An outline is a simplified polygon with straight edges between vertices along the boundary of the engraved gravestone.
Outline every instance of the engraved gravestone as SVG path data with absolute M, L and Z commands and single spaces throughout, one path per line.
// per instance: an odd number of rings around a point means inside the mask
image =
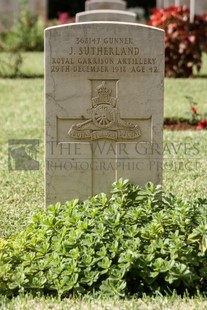
M 81 12 L 77 14 L 76 15 L 76 22 L 80 22 L 99 21 L 111 21 L 130 22 L 135 23 L 136 21 L 136 14 L 131 12 L 126 12 L 118 10 L 90 10 L 92 11 Z
M 89 0 L 85 2 L 85 11 L 92 10 L 100 10 L 104 9 L 111 10 L 126 10 L 126 2 L 122 0 Z
M 80 23 L 48 28 L 45 32 L 45 51 L 46 77 L 45 84 L 46 96 L 45 100 L 46 152 L 45 162 L 46 176 L 46 205 L 59 201 L 63 202 L 76 197 L 84 199 L 91 195 L 101 192 L 108 193 L 112 183 L 122 177 L 141 185 L 149 181 L 156 183 L 162 183 L 162 152 L 163 98 L 164 63 L 164 31 L 156 28 L 136 24 L 108 22 L 95 22 L 91 23 Z

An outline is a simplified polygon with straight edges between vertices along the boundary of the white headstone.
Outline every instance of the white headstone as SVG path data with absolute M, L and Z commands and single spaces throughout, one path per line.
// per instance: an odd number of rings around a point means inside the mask
M 104 9 L 111 10 L 125 10 L 127 5 L 126 6 L 126 2 L 122 0 L 89 0 L 85 2 L 85 11 L 92 10 L 100 10 Z
M 46 179 L 46 204 L 65 201 L 74 198 L 86 199 L 88 196 L 102 192 L 108 193 L 112 183 L 122 177 L 141 185 L 149 181 L 156 183 L 162 183 L 163 90 L 164 70 L 164 31 L 156 28 L 137 24 L 109 22 L 95 22 L 91 23 L 80 23 L 48 28 L 45 32 L 45 78 L 45 97 L 46 155 L 45 159 Z
M 205 0 L 195 0 L 194 3 L 195 14 L 198 15 L 200 15 L 207 14 L 207 1 Z
M 194 13 L 197 15 L 202 15 L 207 13 L 207 0 L 194 0 L 194 4 L 192 0 L 157 0 L 156 6 L 158 7 L 156 8 L 166 8 L 170 6 L 179 5 L 186 5 L 189 9 L 193 6 L 194 8 L 192 14 Z
M 18 11 L 19 8 L 18 1 L 10 0 L 0 0 L 0 12 L 3 13 L 11 13 L 13 10 L 13 13 L 19 12 Z
M 158 9 L 162 9 L 163 7 L 163 0 L 156 0 L 156 6 Z
M 125 12 L 117 10 L 90 10 L 92 11 L 81 12 L 77 14 L 76 15 L 76 22 L 80 22 L 99 21 L 113 21 L 128 22 L 135 23 L 136 21 L 136 14 L 131 12 Z
M 195 0 L 191 0 L 190 3 L 190 22 L 193 23 L 194 22 L 195 10 Z
M 29 8 L 33 14 L 34 12 L 34 14 L 39 16 L 43 19 L 46 19 L 47 17 L 48 4 L 49 0 L 29 0 Z
M 0 0 L 0 32 L 3 31 L 5 25 L 9 28 L 13 25 L 14 19 L 14 17 L 19 15 L 20 9 L 20 1 L 18 0 Z M 45 20 L 47 17 L 47 0 L 29 0 L 28 3 L 28 9 L 34 14 Z
M 0 0 L 0 31 L 1 33 L 4 29 L 5 28 L 9 28 L 13 25 L 14 17 L 14 16 L 19 14 L 19 8 L 18 1 L 10 0 Z

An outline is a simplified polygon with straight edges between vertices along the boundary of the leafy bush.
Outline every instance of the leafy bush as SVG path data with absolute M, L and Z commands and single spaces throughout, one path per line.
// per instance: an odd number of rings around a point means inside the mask
M 166 56 L 165 61 L 165 73 L 167 77 L 188 77 L 192 75 L 194 66 L 199 71 L 202 64 L 202 52 L 206 52 L 207 30 L 207 15 L 201 16 L 196 16 L 193 23 L 190 22 L 190 18 L 189 9 L 184 6 L 173 6 L 162 10 L 154 9 L 148 24 L 165 30 L 165 52 Z
M 28 0 L 20 0 L 20 13 L 15 22 L 13 27 L 11 31 L 8 31 L 2 35 L 0 42 L 0 49 L 4 51 L 44 51 L 44 29 L 45 27 L 38 17 L 30 12 L 28 6 Z
M 7 78 L 19 77 L 23 75 L 21 73 L 21 69 L 23 62 L 23 60 L 22 53 L 17 51 L 16 52 L 6 53 L 2 53 L 0 61 L 0 77 Z
M 126 181 L 120 180 L 112 186 L 112 194 L 110 198 L 102 193 L 83 202 L 76 200 L 69 201 L 62 205 L 58 203 L 49 207 L 47 211 L 36 214 L 26 230 L 4 241 L 1 238 L 0 251 L 0 293 L 8 296 L 12 296 L 21 292 L 56 294 L 60 297 L 70 295 L 75 296 L 90 293 L 110 296 L 117 295 L 122 297 L 133 294 L 140 295 L 144 293 L 152 294 L 157 290 L 162 293 L 169 292 L 175 289 L 178 293 L 182 293 L 187 289 L 191 294 L 206 290 L 207 276 L 207 200 L 200 200 L 193 202 L 188 202 L 171 195 L 163 193 L 160 186 L 155 187 L 152 183 L 148 183 L 143 189 Z

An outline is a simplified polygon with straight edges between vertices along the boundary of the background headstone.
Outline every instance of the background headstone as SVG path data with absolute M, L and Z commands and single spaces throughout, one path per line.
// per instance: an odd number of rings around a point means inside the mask
M 156 2 L 157 8 L 166 8 L 170 6 L 173 6 L 179 3 L 181 5 L 186 5 L 189 9 L 190 7 L 191 0 L 182 0 L 178 1 L 174 0 L 157 0 L 157 4 Z M 194 1 L 195 13 L 197 15 L 202 15 L 207 13 L 207 1 L 205 0 L 196 0 Z
M 31 11 L 33 13 L 39 16 L 43 19 L 46 19 L 47 17 L 47 13 L 49 2 L 49 0 L 29 0 L 29 8 Z
M 163 0 L 156 0 L 156 6 L 158 9 L 162 9 L 163 7 Z
M 111 21 L 130 22 L 135 23 L 136 21 L 136 14 L 131 12 L 125 12 L 117 10 L 90 10 L 92 11 L 81 12 L 77 14 L 76 15 L 76 22 L 80 22 L 99 21 Z
M 164 31 L 159 29 L 136 24 L 109 22 L 95 22 L 91 23 L 79 23 L 49 28 L 45 32 L 46 47 L 45 54 L 46 70 L 45 74 L 46 106 L 46 118 L 45 122 L 46 130 L 46 205 L 59 201 L 63 202 L 76 197 L 84 199 L 91 195 L 101 192 L 109 192 L 112 182 L 122 177 L 141 185 L 149 181 L 156 183 L 162 183 L 162 156 L 163 110 L 164 51 Z
M 127 5 L 125 1 L 119 0 L 89 0 L 85 2 L 85 11 L 92 10 L 106 10 L 104 9 L 113 10 L 125 10 Z
M 189 1 L 191 0 L 180 0 L 179 3 L 175 0 L 157 0 L 157 7 L 160 8 L 166 8 L 171 6 L 180 5 L 186 5 L 188 6 L 189 5 Z
M 194 7 L 195 5 L 195 14 L 200 15 L 207 14 L 207 1 L 205 0 L 195 0 Z
M 19 15 L 20 9 L 20 1 L 18 0 L 0 0 L 0 33 L 5 28 L 4 25 L 9 28 L 13 25 L 14 17 Z M 28 7 L 31 12 L 36 15 L 45 20 L 47 17 L 47 4 L 48 0 L 29 0 L 28 3 Z

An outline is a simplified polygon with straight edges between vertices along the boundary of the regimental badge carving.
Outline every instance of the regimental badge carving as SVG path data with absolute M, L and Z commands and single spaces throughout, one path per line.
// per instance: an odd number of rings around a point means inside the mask
M 87 111 L 91 117 L 87 120 L 83 122 L 76 124 L 72 125 L 68 133 L 69 136 L 76 139 L 86 139 L 91 138 L 91 140 L 106 139 L 116 140 L 121 139 L 135 139 L 141 136 L 141 131 L 138 125 L 131 123 L 120 118 L 120 113 L 118 108 L 116 107 L 118 98 L 111 96 L 112 90 L 106 85 L 106 81 L 102 81 L 102 82 L 96 89 L 98 96 L 91 99 L 92 103 L 92 108 Z

